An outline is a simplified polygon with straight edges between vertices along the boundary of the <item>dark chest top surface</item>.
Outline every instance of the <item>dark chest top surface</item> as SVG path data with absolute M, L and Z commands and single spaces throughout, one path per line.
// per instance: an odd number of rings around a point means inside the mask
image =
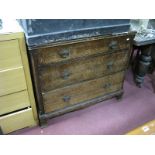
M 38 20 L 32 19 L 34 20 L 28 19 L 24 19 L 26 20 L 19 20 L 19 22 L 24 30 L 28 47 L 31 48 L 51 43 L 55 42 L 64 41 L 74 40 L 76 39 L 93 37 L 97 36 L 110 35 L 120 33 L 128 32 L 130 27 L 130 20 L 128 19 L 61 19 L 57 20 L 49 19 L 51 20 L 37 19 Z

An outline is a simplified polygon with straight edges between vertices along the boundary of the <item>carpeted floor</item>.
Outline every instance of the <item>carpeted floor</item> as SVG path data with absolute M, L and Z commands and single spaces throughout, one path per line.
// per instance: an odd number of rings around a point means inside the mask
M 122 100 L 118 101 L 114 98 L 84 109 L 70 113 L 64 115 L 50 120 L 48 127 L 42 129 L 39 127 L 29 128 L 20 130 L 11 134 L 26 135 L 72 135 L 70 134 L 77 135 L 83 135 L 81 134 L 90 135 L 116 134 L 124 134 L 132 129 L 137 127 L 155 118 L 155 93 L 152 86 L 153 86 L 152 82 L 155 81 L 152 75 L 146 77 L 143 87 L 141 88 L 136 87 L 133 81 L 131 70 L 126 73 L 126 79 L 124 85 L 124 95 Z

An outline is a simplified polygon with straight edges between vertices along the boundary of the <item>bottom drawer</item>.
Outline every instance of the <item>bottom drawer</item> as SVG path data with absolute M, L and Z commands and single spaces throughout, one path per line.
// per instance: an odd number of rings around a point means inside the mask
M 1 117 L 0 118 L 0 126 L 2 130 L 3 133 L 6 134 L 14 131 L 20 129 L 27 127 L 32 126 L 36 124 L 34 119 L 32 109 L 30 108 L 28 109 L 22 110 L 18 112 L 14 113 Z
M 115 74 L 110 75 L 100 78 L 77 84 L 52 91 L 43 94 L 44 108 L 46 113 L 61 109 L 71 105 L 86 101 L 92 99 L 117 91 L 122 89 L 123 82 L 124 78 L 124 72 L 120 72 Z

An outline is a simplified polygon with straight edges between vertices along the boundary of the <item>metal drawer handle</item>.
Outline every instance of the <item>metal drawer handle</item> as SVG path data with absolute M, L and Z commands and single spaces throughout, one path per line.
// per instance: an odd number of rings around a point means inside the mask
M 117 49 L 118 47 L 117 41 L 113 41 L 109 44 L 109 48 L 112 49 Z
M 59 55 L 61 58 L 65 58 L 69 57 L 70 51 L 67 49 L 65 49 L 61 51 L 60 50 Z
M 64 96 L 63 99 L 64 102 L 69 102 L 71 98 L 70 96 Z
M 103 88 L 105 88 L 106 89 L 111 87 L 111 83 L 107 83 L 105 84 L 104 84 Z
M 112 70 L 114 62 L 112 61 L 107 63 L 107 68 L 108 70 Z
M 64 70 L 61 76 L 63 79 L 68 79 L 71 74 L 72 73 L 68 70 Z

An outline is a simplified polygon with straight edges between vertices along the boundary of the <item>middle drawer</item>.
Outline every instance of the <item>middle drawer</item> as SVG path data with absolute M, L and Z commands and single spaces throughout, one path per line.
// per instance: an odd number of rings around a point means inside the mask
M 39 78 L 42 92 L 50 91 L 51 90 L 73 84 L 97 78 L 116 72 L 123 70 L 126 68 L 128 57 L 128 52 L 124 51 L 125 52 L 113 53 L 109 53 L 106 55 L 101 55 L 89 57 L 85 57 L 82 59 L 78 61 L 72 61 L 74 62 L 69 61 L 65 63 L 62 64 L 60 63 L 56 65 L 52 66 L 41 67 L 39 70 Z

